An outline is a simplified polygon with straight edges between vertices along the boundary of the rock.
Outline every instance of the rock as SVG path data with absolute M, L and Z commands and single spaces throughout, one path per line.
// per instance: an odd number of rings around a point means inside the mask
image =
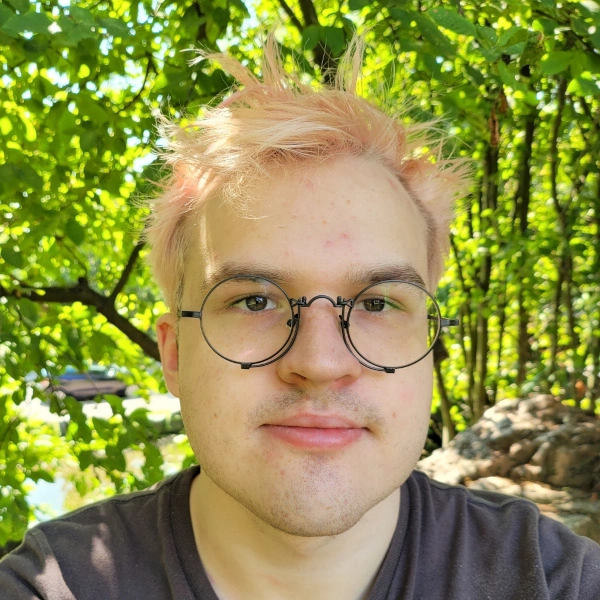
M 538 505 L 542 513 L 562 522 L 578 534 L 588 536 L 600 543 L 600 421 L 576 408 L 568 406 L 549 395 L 539 395 L 533 398 L 504 400 L 487 410 L 479 421 L 469 429 L 458 434 L 448 447 L 434 451 L 430 456 L 419 461 L 417 468 L 436 480 L 451 484 L 461 484 L 474 489 L 492 490 L 529 499 Z

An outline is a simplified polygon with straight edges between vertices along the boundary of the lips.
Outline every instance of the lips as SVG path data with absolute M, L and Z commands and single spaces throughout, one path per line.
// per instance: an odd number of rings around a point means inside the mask
M 338 415 L 330 415 L 308 414 L 303 414 L 294 415 L 286 418 L 275 420 L 271 425 L 294 427 L 331 429 L 332 428 L 346 428 L 361 429 L 362 427 L 352 420 L 344 416 Z
M 368 431 L 353 420 L 341 415 L 296 414 L 292 416 L 280 419 L 272 423 L 266 424 L 262 427 L 266 434 L 280 441 L 298 448 L 321 450 L 331 450 L 343 448 L 359 440 Z

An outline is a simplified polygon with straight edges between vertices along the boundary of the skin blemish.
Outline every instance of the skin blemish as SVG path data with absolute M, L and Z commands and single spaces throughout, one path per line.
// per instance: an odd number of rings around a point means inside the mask
M 400 185 L 397 179 L 391 176 L 386 174 L 386 180 L 395 191 L 399 191 L 400 189 Z
M 349 241 L 350 239 L 350 235 L 347 233 L 343 232 L 342 234 L 341 232 L 340 238 L 345 241 Z
M 397 416 L 396 412 L 393 412 L 392 414 L 392 418 L 396 418 Z

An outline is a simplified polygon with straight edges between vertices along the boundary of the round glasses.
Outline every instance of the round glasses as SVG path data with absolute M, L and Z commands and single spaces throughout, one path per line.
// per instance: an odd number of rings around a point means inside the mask
M 388 373 L 415 364 L 431 352 L 442 327 L 458 325 L 458 320 L 442 318 L 439 307 L 433 296 L 418 284 L 400 280 L 386 280 L 368 286 L 352 299 L 319 295 L 307 300 L 306 296 L 296 299 L 290 298 L 278 284 L 262 277 L 245 275 L 229 277 L 216 285 L 208 292 L 199 311 L 180 310 L 179 317 L 199 319 L 202 334 L 212 350 L 225 360 L 241 365 L 242 369 L 265 366 L 278 360 L 289 351 L 298 334 L 302 308 L 308 308 L 318 299 L 328 300 L 334 307 L 342 309 L 339 316 L 342 336 L 346 347 L 363 366 Z

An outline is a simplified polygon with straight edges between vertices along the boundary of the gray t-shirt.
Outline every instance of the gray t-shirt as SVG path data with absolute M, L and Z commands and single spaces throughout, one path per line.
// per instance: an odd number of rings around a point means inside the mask
M 430 481 L 423 473 L 414 472 L 401 489 L 401 509 L 391 544 L 369 596 L 369 600 L 542 600 L 600 600 L 600 546 L 588 539 L 577 536 L 561 524 L 540 515 L 536 506 L 527 501 L 489 492 L 475 492 Z M 38 525 L 28 532 L 22 545 L 0 561 L 0 599 L 5 600 L 26 600 L 42 598 L 49 600 L 193 600 L 218 600 L 205 573 L 195 545 L 189 509 L 190 486 L 198 467 L 184 471 L 147 491 L 119 497 L 83 508 L 56 520 Z

